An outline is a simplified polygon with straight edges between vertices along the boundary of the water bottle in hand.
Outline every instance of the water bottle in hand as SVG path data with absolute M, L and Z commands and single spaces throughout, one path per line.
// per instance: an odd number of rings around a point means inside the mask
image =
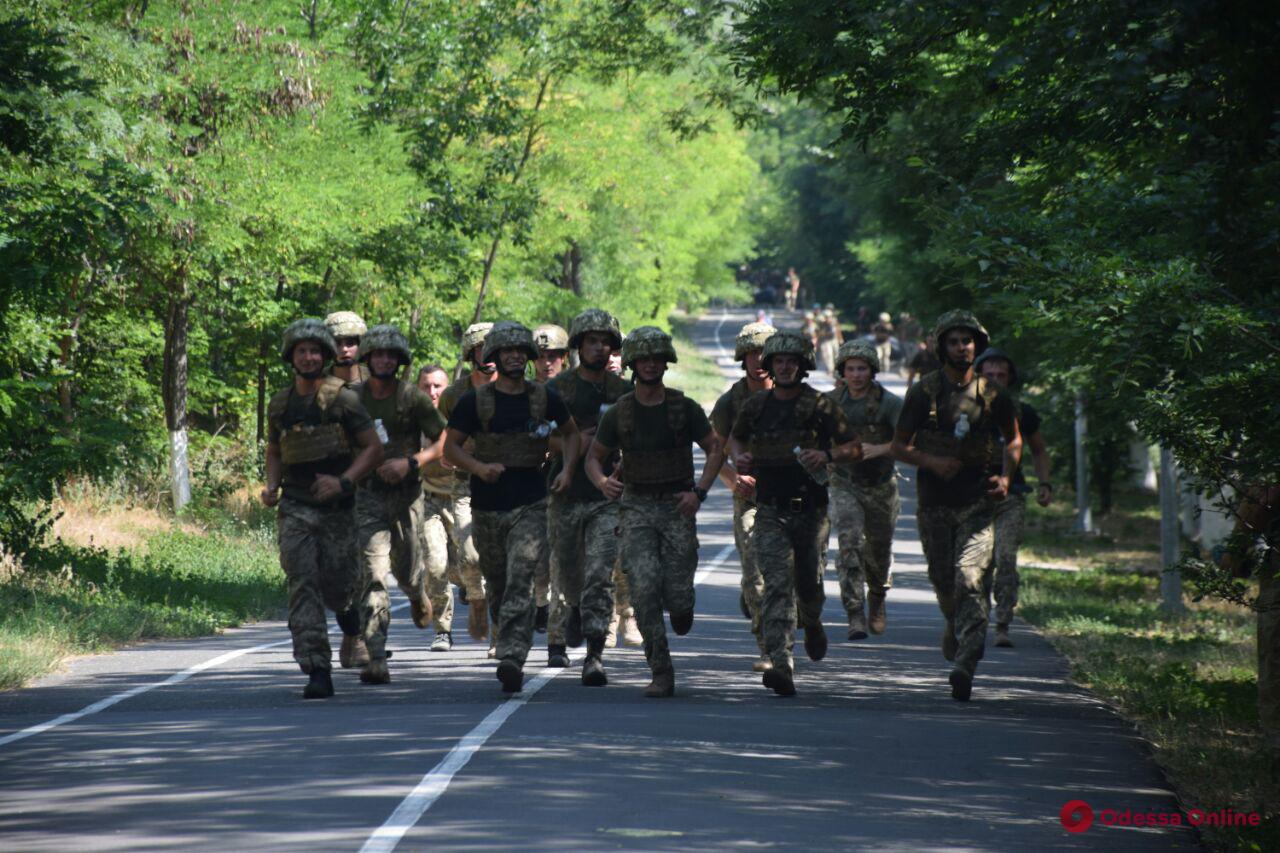
M 800 459 L 802 452 L 802 448 L 798 445 L 793 448 L 793 452 L 798 462 L 815 482 L 824 486 L 828 485 L 829 481 L 829 476 L 825 465 L 821 466 L 816 469 L 808 469 Z
M 954 431 L 954 437 L 959 440 L 963 440 L 968 434 L 970 430 L 969 415 L 962 412 L 957 420 Z

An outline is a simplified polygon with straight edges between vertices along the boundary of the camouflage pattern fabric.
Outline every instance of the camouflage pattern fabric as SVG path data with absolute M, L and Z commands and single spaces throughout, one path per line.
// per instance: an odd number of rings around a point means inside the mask
M 449 586 L 448 572 L 450 564 L 456 564 L 455 529 L 452 498 L 428 491 L 423 494 L 422 518 L 419 553 L 423 568 L 427 593 L 431 601 L 434 616 L 433 629 L 437 634 L 452 631 L 454 601 Z
M 615 561 L 613 572 L 615 608 L 615 613 L 622 617 L 633 615 L 631 600 L 630 586 L 626 574 L 622 571 L 620 556 L 621 550 L 619 546 L 619 559 Z
M 960 507 L 918 507 L 917 518 L 921 540 L 928 567 L 928 574 L 941 610 L 955 636 L 958 648 L 953 664 L 972 676 L 983 654 L 988 623 L 988 590 L 991 576 L 994 539 L 993 522 L 994 502 L 985 499 Z
M 548 644 L 565 644 L 565 627 L 571 607 L 581 607 L 582 634 L 588 639 L 606 636 L 614 607 L 613 569 L 617 561 L 620 506 L 614 501 L 575 501 L 559 495 L 549 499 L 548 516 L 552 586 L 555 591 L 548 623 Z
M 421 492 L 417 489 L 399 489 L 377 490 L 361 487 L 356 496 L 356 515 L 363 573 L 362 614 L 365 641 L 371 660 L 386 658 L 386 642 L 390 619 L 389 576 L 393 577 L 406 596 L 415 599 L 425 591 L 424 566 L 419 554 L 422 510 Z
M 994 621 L 998 624 L 1010 624 L 1017 604 L 1020 581 L 1017 566 L 1018 549 L 1022 538 L 1026 507 L 1025 495 L 1010 495 L 1006 500 L 996 503 L 994 513 L 994 574 L 992 585 L 994 600 Z
M 523 667 L 532 643 L 535 613 L 534 594 L 534 572 L 538 561 L 547 547 L 546 498 L 506 511 L 476 510 L 473 517 L 474 537 L 486 586 L 491 625 L 496 626 L 496 653 L 499 660 L 512 660 Z
M 551 605 L 551 556 L 549 547 L 535 568 L 535 604 L 538 608 Z
M 735 545 L 739 555 L 741 567 L 740 587 L 742 596 L 750 615 L 752 632 L 762 653 L 766 651 L 763 636 L 763 619 L 764 579 L 751 548 L 751 538 L 755 523 L 757 508 L 754 503 L 735 495 L 734 502 L 734 533 Z
M 807 508 L 792 512 L 764 502 L 758 506 L 751 541 L 751 548 L 764 579 L 763 626 L 765 649 L 777 671 L 792 672 L 794 668 L 792 651 L 796 628 L 820 624 L 825 596 L 822 583 L 830 525 L 825 507 Z
M 449 564 L 449 581 L 466 590 L 468 600 L 484 600 L 486 596 L 484 577 L 480 569 L 480 558 L 475 540 L 471 498 L 468 493 L 455 495 L 452 502 L 453 522 L 452 535 L 456 559 Z
M 839 542 L 836 566 L 841 593 L 841 600 L 847 616 L 864 613 L 866 593 L 886 593 L 891 586 L 892 546 L 893 534 L 900 508 L 897 480 L 893 478 L 881 485 L 859 485 L 844 477 L 832 477 L 830 489 L 830 518 Z
M 678 513 L 675 499 L 669 495 L 644 495 L 629 490 L 623 494 L 621 509 L 621 561 L 630 589 L 632 606 L 644 643 L 645 656 L 653 673 L 665 672 L 672 669 L 663 610 L 673 614 L 691 613 L 695 605 L 694 577 L 697 566 L 698 544 L 695 521 Z
M 283 496 L 278 505 L 278 540 L 281 567 L 287 578 L 289 598 L 288 621 L 293 640 L 294 657 L 303 670 L 332 668 L 325 608 L 341 614 L 351 608 L 359 592 L 360 573 L 353 515 L 350 509 L 309 505 Z

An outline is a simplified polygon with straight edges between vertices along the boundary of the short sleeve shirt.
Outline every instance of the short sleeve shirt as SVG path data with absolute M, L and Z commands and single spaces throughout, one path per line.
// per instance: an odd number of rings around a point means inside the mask
M 661 403 L 653 406 L 643 405 L 636 401 L 635 409 L 634 446 L 623 449 L 623 464 L 626 465 L 626 451 L 658 451 L 672 449 L 681 449 L 671 428 L 668 412 L 670 401 L 669 397 Z M 712 429 L 706 414 L 698 403 L 689 397 L 683 397 L 683 404 L 686 408 L 685 419 L 690 437 L 696 442 L 704 442 Z M 604 447 L 612 449 L 621 446 L 618 425 L 618 410 L 615 405 L 607 411 L 600 421 L 595 440 Z M 672 484 L 673 488 L 686 489 L 692 487 L 692 483 Z
M 835 398 L 851 430 L 856 433 L 862 428 L 879 424 L 887 427 L 890 435 L 896 426 L 902 407 L 902 398 L 885 389 L 877 406 L 874 423 L 868 422 L 867 413 L 869 394 L 860 398 L 854 398 L 842 387 Z M 855 463 L 847 467 L 854 472 L 859 480 L 880 484 L 888 481 L 894 474 L 894 463 L 892 457 L 884 456 L 872 460 Z
M 282 489 L 284 496 L 310 505 L 349 506 L 353 500 L 352 496 L 340 496 L 325 504 L 311 497 L 310 489 L 318 475 L 340 476 L 351 464 L 353 456 L 349 454 L 309 463 L 283 466 Z M 322 414 L 316 402 L 316 394 L 299 395 L 290 387 L 288 394 L 288 401 L 282 414 L 268 421 L 268 442 L 278 445 L 284 432 L 299 424 L 315 426 L 322 423 Z M 327 414 L 329 421 L 341 423 L 353 450 L 356 446 L 356 435 L 372 427 L 372 421 L 355 392 L 343 387 L 330 404 Z
M 572 394 L 573 402 L 569 409 L 579 429 L 589 429 L 597 425 L 602 416 L 601 409 L 606 406 L 605 386 L 584 380 L 576 369 L 562 374 L 548 382 L 547 387 L 557 393 L 571 382 L 575 386 Z M 604 496 L 590 481 L 585 472 L 585 465 L 581 459 L 574 472 L 574 477 L 567 496 L 571 500 L 588 502 L 605 500 Z M 550 478 L 554 479 L 563 468 L 563 457 L 557 457 L 550 472 Z M 612 455 L 602 467 L 606 476 L 612 473 L 615 461 Z M 631 382 L 626 382 L 624 393 L 633 389 Z M 586 452 L 585 443 L 582 450 Z
M 808 471 L 797 460 L 785 465 L 755 470 L 757 502 L 780 502 L 799 499 L 809 505 L 824 506 L 828 503 L 827 487 L 816 482 Z M 855 437 L 842 411 L 826 395 L 819 395 L 814 414 L 819 450 L 853 441 Z M 758 428 L 767 433 L 794 424 L 799 397 L 788 400 L 779 399 L 774 392 L 769 392 L 758 420 Z M 747 442 L 757 427 L 745 413 L 740 412 L 734 424 L 732 435 L 741 442 Z
M 1031 436 L 1040 431 L 1042 421 L 1040 415 L 1029 403 L 1017 402 L 1019 430 L 1023 441 L 1023 461 L 1027 455 L 1027 439 Z M 1011 479 L 1010 486 L 1010 491 L 1015 494 L 1027 494 L 1030 490 L 1024 475 L 1024 465 L 1020 464 Z M 993 436 L 1003 450 L 1004 438 L 998 429 L 993 427 Z M 998 467 L 994 466 L 989 473 L 994 474 L 1001 473 L 1002 466 Z

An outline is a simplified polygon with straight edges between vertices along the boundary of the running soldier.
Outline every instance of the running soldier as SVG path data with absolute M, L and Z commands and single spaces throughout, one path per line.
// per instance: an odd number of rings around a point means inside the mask
M 994 508 L 1008 496 L 1009 479 L 1019 464 L 1022 443 L 1013 402 L 1005 390 L 975 374 L 974 361 L 987 347 L 990 337 L 972 313 L 958 310 L 943 314 L 934 331 L 943 368 L 926 375 L 907 392 L 891 449 L 896 460 L 918 467 L 917 521 L 931 581 L 946 623 L 942 640 L 943 656 L 954 664 L 949 678 L 953 699 L 968 701 L 978 662 L 983 656 L 988 619 L 988 592 L 992 569 Z M 990 476 L 989 467 L 997 428 L 1005 442 L 1001 472 Z
M 582 465 L 570 470 L 557 462 L 553 472 L 567 471 L 572 479 L 568 489 L 549 498 L 548 526 L 551 551 L 552 609 L 548 626 L 548 663 L 552 666 L 568 666 L 566 646 L 580 646 L 585 638 L 588 649 L 582 672 L 583 685 L 604 686 L 608 680 L 601 659 L 614 607 L 613 573 L 618 553 L 617 530 L 620 523 L 619 507 L 591 483 Z M 587 309 L 573 319 L 568 344 L 578 352 L 579 367 L 552 380 L 549 385 L 565 402 L 586 446 L 594 438 L 601 413 L 634 388 L 631 383 L 607 371 L 608 357 L 623 345 L 616 318 L 601 309 Z M 606 459 L 605 476 L 611 475 L 615 458 Z
M 281 357 L 295 371 L 292 384 L 272 397 L 268 407 L 268 442 L 266 450 L 266 483 L 260 497 L 266 507 L 278 506 L 277 524 L 281 566 L 288 581 L 290 626 L 295 660 L 310 679 L 303 692 L 304 699 L 332 697 L 331 654 L 325 614 L 326 607 L 351 624 L 341 624 L 346 635 L 360 633 L 359 614 L 355 607 L 360 578 L 354 519 L 355 483 L 381 462 L 382 448 L 367 412 L 341 379 L 324 376 L 325 362 L 334 356 L 336 348 L 331 334 L 318 319 L 301 319 L 290 325 L 284 333 Z
M 719 477 L 734 494 L 734 537 L 741 564 L 740 605 L 744 615 L 749 620 L 761 654 L 753 664 L 753 671 L 763 672 L 772 667 L 772 661 L 765 649 L 762 627 L 762 608 L 764 593 L 764 578 L 751 550 L 751 538 L 756 516 L 755 492 L 756 482 L 754 477 L 737 471 L 730 460 L 726 460 Z M 741 329 L 735 341 L 734 358 L 742 364 L 744 375 L 716 401 L 711 414 L 711 422 L 723 446 L 727 447 L 734 423 L 743 405 L 751 395 L 773 388 L 772 379 L 762 364 L 763 348 L 776 329 L 768 324 L 749 323 Z
M 792 650 L 797 620 L 805 633 L 805 650 L 812 661 L 823 659 L 829 644 L 820 618 L 825 598 L 822 579 L 829 533 L 826 465 L 834 461 L 845 462 L 861 460 L 861 447 L 836 403 L 802 381 L 816 367 L 813 351 L 806 340 L 796 333 L 780 331 L 770 337 L 763 348 L 762 364 L 773 378 L 773 388 L 748 398 L 735 422 L 730 443 L 737 472 L 755 476 L 757 512 L 752 539 L 753 555 L 764 576 L 763 627 L 765 646 L 773 665 L 763 673 L 763 683 L 781 696 L 795 695 Z
M 563 372 L 566 364 L 569 347 L 569 335 L 563 328 L 554 324 L 545 324 L 536 328 L 533 333 L 535 345 L 540 356 L 534 361 L 534 381 L 545 384 Z M 535 594 L 537 606 L 535 622 L 535 632 L 544 633 L 548 630 L 550 594 L 550 554 L 548 550 L 547 558 L 538 565 L 535 575 Z M 549 482 L 553 479 L 558 467 L 560 449 L 557 437 L 552 437 L 552 453 L 545 467 Z
M 445 451 L 450 463 L 472 474 L 470 485 L 475 539 L 486 584 L 491 623 L 495 624 L 497 675 L 504 692 L 513 693 L 522 690 L 523 668 L 534 635 L 534 571 L 547 546 L 547 484 L 541 469 L 547 455 L 549 433 L 558 427 L 564 439 L 564 469 L 550 487 L 557 494 L 569 488 L 573 467 L 578 460 L 580 435 L 559 393 L 524 378 L 527 364 L 538 355 L 530 330 L 516 322 L 501 322 L 492 327 L 485 339 L 481 362 L 496 361 L 500 368 L 496 382 L 482 385 L 461 396 L 449 418 Z M 464 448 L 466 439 L 474 439 L 474 451 Z
M 1012 647 L 1013 643 L 1009 636 L 1010 624 L 1016 607 L 1020 582 L 1017 567 L 1018 550 L 1022 538 L 1027 495 L 1030 490 L 1020 464 L 1012 478 L 1008 499 L 996 504 L 994 516 L 994 574 L 992 582 L 996 626 L 994 646 Z M 1048 506 L 1052 499 L 1051 464 L 1046 444 L 1040 431 L 1041 417 L 1031 405 L 1014 397 L 1020 434 L 1026 447 L 1030 449 L 1038 482 L 1037 503 L 1041 506 Z M 986 380 L 1012 393 L 1020 383 L 1015 363 L 1007 354 L 990 346 L 974 363 Z M 1004 446 L 1002 435 L 995 430 L 991 474 L 996 476 L 1001 470 Z
M 832 466 L 831 517 L 839 544 L 837 567 L 842 602 L 848 619 L 848 640 L 866 639 L 868 633 L 883 634 L 886 627 L 886 595 L 891 586 L 892 541 L 899 510 L 899 496 L 893 459 L 890 454 L 893 433 L 903 401 L 875 380 L 881 366 L 876 348 L 863 340 L 845 342 L 836 358 L 836 388 L 827 394 L 840 409 L 862 445 L 862 459 L 857 464 Z
M 441 653 L 450 651 L 453 647 L 452 626 L 454 602 L 449 579 L 451 567 L 456 574 L 459 546 L 453 504 L 459 482 L 454 469 L 445 466 L 442 459 L 436 459 L 420 467 L 423 486 L 423 502 L 420 553 L 428 596 L 432 605 L 434 637 L 429 651 Z M 436 407 L 449 383 L 445 370 L 438 364 L 423 366 L 418 375 L 418 386 Z M 443 438 L 438 443 L 443 452 Z M 480 587 L 476 591 L 478 596 L 484 590 Z M 473 570 L 478 576 L 478 566 Z
M 359 361 L 367 365 L 370 377 L 359 389 L 360 401 L 372 419 L 383 448 L 383 462 L 357 490 L 356 513 L 364 576 L 362 611 L 365 643 L 370 660 L 360 673 L 363 683 L 390 683 L 386 647 L 390 615 L 388 575 L 393 576 L 410 603 L 412 619 L 417 628 L 426 629 L 432 622 L 433 607 L 426 589 L 424 567 L 420 553 L 423 504 L 420 469 L 440 457 L 443 448 L 438 441 L 446 424 L 429 397 L 414 384 L 397 378 L 397 372 L 412 361 L 408 342 L 396 327 L 384 324 L 368 330 L 359 347 Z M 421 447 L 424 436 L 431 442 L 426 448 Z
M 818 354 L 824 370 L 834 371 L 834 363 L 839 346 L 843 343 L 842 331 L 833 305 L 828 303 L 826 307 L 816 318 L 816 325 Z
M 669 364 L 678 360 L 670 336 L 656 327 L 642 326 L 632 331 L 622 344 L 623 367 L 633 370 L 637 385 L 633 392 L 623 395 L 601 420 L 585 466 L 593 484 L 610 500 L 621 500 L 621 564 L 627 577 L 652 679 L 643 693 L 651 699 L 674 696 L 675 680 L 663 618 L 664 607 L 670 615 L 672 629 L 681 637 L 690 631 L 694 620 L 694 577 L 697 565 L 696 515 L 723 462 L 723 451 L 700 405 L 677 390 L 663 386 L 663 377 Z M 694 441 L 707 453 L 700 480 L 695 486 L 692 447 Z M 616 450 L 621 450 L 621 475 L 605 473 L 605 465 Z

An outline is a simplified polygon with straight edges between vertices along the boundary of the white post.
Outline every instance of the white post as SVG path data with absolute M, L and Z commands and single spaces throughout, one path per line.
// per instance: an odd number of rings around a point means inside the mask
M 1160 447 L 1160 471 L 1159 486 L 1161 513 L 1161 550 L 1163 570 L 1160 584 L 1163 610 L 1175 613 L 1182 612 L 1185 608 L 1182 602 L 1181 577 L 1176 567 L 1179 556 L 1180 512 L 1180 497 L 1173 455 L 1167 448 Z
M 1092 521 L 1088 487 L 1087 422 L 1083 395 L 1077 395 L 1075 403 L 1075 449 L 1077 513 L 1074 528 L 1076 533 L 1090 534 L 1094 532 Z
M 185 429 L 169 431 L 170 459 L 170 471 L 171 489 L 175 514 L 179 514 L 191 499 L 191 490 L 190 471 L 188 461 L 188 437 Z

